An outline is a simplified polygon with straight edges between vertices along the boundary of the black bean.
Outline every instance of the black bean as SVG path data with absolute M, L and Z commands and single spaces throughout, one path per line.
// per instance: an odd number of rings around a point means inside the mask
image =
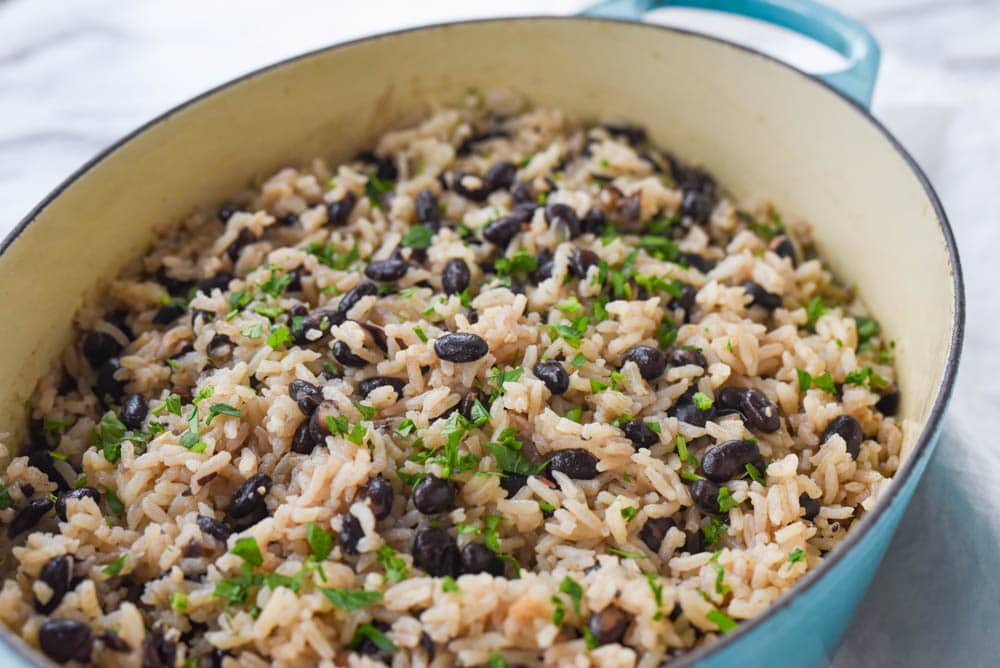
M 646 138 L 646 133 L 645 129 L 639 126 L 617 123 L 607 123 L 602 126 L 610 136 L 617 138 L 623 139 L 629 144 L 634 146 L 645 142 Z
M 22 533 L 35 527 L 41 520 L 54 506 L 53 502 L 49 498 L 42 497 L 30 500 L 23 508 L 18 511 L 8 528 L 8 535 L 12 539 Z
M 446 334 L 434 341 L 434 350 L 440 359 L 458 363 L 472 362 L 481 358 L 489 352 L 489 347 L 486 341 L 474 333 L 459 332 Z
M 106 649 L 116 652 L 130 652 L 131 648 L 127 642 L 121 638 L 119 634 L 111 630 L 106 630 L 101 634 L 100 639 Z
M 249 515 L 256 509 L 266 506 L 264 500 L 272 485 L 272 479 L 267 474 L 256 474 L 239 486 L 232 498 L 232 502 L 228 512 L 231 518 L 237 519 Z
M 635 419 L 624 424 L 622 427 L 624 433 L 627 438 L 632 441 L 636 449 L 651 447 L 659 442 L 659 435 L 655 432 L 641 419 Z
M 227 222 L 232 216 L 234 214 L 243 210 L 236 204 L 227 202 L 222 204 L 217 211 L 217 218 L 223 222 Z
M 35 610 L 40 613 L 47 615 L 52 613 L 59 605 L 68 590 L 72 575 L 72 559 L 64 554 L 49 559 L 41 568 L 37 579 L 45 583 L 51 589 L 51 595 L 47 602 L 43 604 L 35 595 L 33 599 Z
M 706 223 L 718 200 L 717 188 L 713 179 L 705 172 L 695 169 L 683 168 L 672 160 L 671 168 L 674 178 L 683 191 L 682 202 L 680 210 L 681 214 L 699 224 Z
M 216 288 L 220 290 L 225 291 L 233 277 L 231 274 L 225 271 L 221 271 L 213 276 L 202 280 L 198 284 L 198 289 L 208 295 Z
M 518 220 L 523 223 L 528 223 L 532 220 L 535 211 L 541 206 L 537 202 L 531 201 L 533 202 L 520 202 L 515 204 L 508 215 Z
M 504 138 L 509 138 L 509 133 L 502 130 L 488 130 L 483 132 L 469 136 L 463 140 L 456 151 L 458 156 L 465 156 L 471 154 L 477 144 L 493 139 Z
M 302 273 L 304 270 L 302 266 L 298 266 L 287 273 L 290 279 L 286 287 L 286 292 L 298 292 L 302 290 L 302 281 L 301 283 Z
M 502 576 L 504 572 L 504 563 L 495 553 L 483 544 L 475 543 L 468 543 L 461 550 L 460 554 L 461 572 L 467 574 L 488 573 L 495 576 Z
M 804 492 L 799 496 L 799 506 L 804 510 L 803 518 L 810 521 L 814 520 L 820 511 L 821 505 L 818 499 L 814 499 Z
M 517 169 L 515 165 L 507 161 L 501 161 L 493 165 L 487 169 L 483 176 L 483 180 L 485 185 L 490 192 L 502 189 L 508 188 L 513 184 Z
M 598 476 L 598 459 L 588 451 L 581 449 L 560 450 L 553 454 L 550 465 L 551 471 L 558 471 L 574 479 L 590 480 Z
M 887 416 L 895 416 L 898 412 L 900 396 L 898 390 L 893 390 L 882 396 L 876 404 L 876 409 L 884 415 Z
M 673 309 L 682 309 L 685 313 L 686 317 L 694 307 L 697 294 L 697 289 L 692 285 L 685 283 L 681 285 L 681 296 L 672 298 L 668 304 L 668 308 Z
M 683 422 L 696 427 L 704 427 L 706 422 L 711 414 L 711 411 L 704 411 L 697 407 L 689 397 L 682 397 L 677 403 L 667 414 Z
M 310 420 L 306 418 L 297 428 L 293 436 L 290 451 L 297 454 L 309 454 L 314 450 L 318 443 L 314 438 L 310 425 Z
M 683 191 L 682 203 L 680 209 L 681 214 L 692 219 L 697 223 L 702 224 L 706 223 L 716 203 L 716 199 L 710 194 L 693 190 Z
M 144 640 L 141 647 L 142 668 L 174 668 L 176 662 L 177 646 L 175 642 L 166 638 L 161 632 L 155 631 Z
M 385 353 L 388 352 L 387 338 L 385 332 L 381 327 L 369 322 L 362 322 L 354 321 L 368 332 L 376 346 Z
M 440 222 L 441 210 L 436 196 L 430 190 L 424 189 L 419 192 L 415 199 L 415 204 L 416 214 L 418 222 L 434 230 L 438 229 Z
M 318 386 L 300 379 L 290 381 L 288 389 L 290 398 L 297 402 L 298 407 L 304 415 L 311 416 L 319 404 L 323 399 L 322 389 Z
M 847 452 L 855 459 L 860 455 L 860 447 L 864 439 L 864 432 L 859 422 L 853 417 L 849 415 L 841 415 L 831 420 L 823 432 L 821 439 L 824 444 L 835 434 L 839 435 L 845 441 L 847 448 Z
M 406 273 L 409 267 L 408 263 L 405 261 L 398 251 L 394 251 L 390 257 L 386 259 L 371 262 L 366 268 L 364 273 L 369 278 L 375 281 L 384 282 L 396 281 L 402 278 Z
M 669 529 L 676 526 L 675 522 L 671 518 L 665 517 L 648 519 L 639 533 L 639 537 L 651 551 L 658 552 Z
M 230 530 L 225 523 L 210 517 L 198 514 L 197 519 L 197 524 L 203 535 L 209 536 L 216 539 L 221 543 L 225 544 L 231 534 Z
M 522 230 L 522 222 L 514 216 L 507 215 L 490 222 L 482 231 L 483 238 L 493 244 L 502 247 L 507 245 Z
M 345 366 L 359 368 L 366 366 L 370 362 L 353 353 L 348 345 L 342 341 L 336 340 L 333 346 L 333 354 L 336 360 Z
M 706 368 L 708 364 L 706 359 L 700 351 L 690 348 L 676 348 L 666 352 L 666 362 L 668 367 L 673 367 L 690 365 L 694 365 Z
M 573 208 L 565 204 L 557 203 L 551 203 L 546 206 L 545 211 L 545 216 L 546 220 L 551 227 L 558 225 L 563 227 L 571 239 L 580 235 L 581 231 L 581 224 L 579 218 Z
M 397 396 L 401 398 L 403 395 L 403 389 L 407 383 L 407 380 L 383 376 L 376 376 L 358 382 L 358 392 L 362 397 L 366 397 L 379 387 L 390 386 L 396 391 Z
M 232 353 L 232 341 L 226 334 L 215 334 L 207 346 L 206 351 L 210 356 L 217 357 L 223 357 Z
M 101 496 L 97 488 L 90 486 L 84 486 L 66 492 L 59 495 L 55 504 L 56 515 L 63 521 L 67 521 L 67 501 L 71 499 L 79 500 L 87 497 L 92 498 L 94 502 L 99 504 Z
M 489 409 L 490 403 L 488 399 L 480 389 L 475 388 L 464 396 L 458 405 L 458 409 L 461 415 L 471 422 L 475 422 L 476 420 L 472 413 L 477 400 L 485 409 Z
M 327 224 L 337 226 L 341 226 L 347 223 L 348 219 L 356 204 L 357 198 L 353 192 L 347 192 L 342 198 L 333 202 L 327 204 Z
M 299 222 L 299 218 L 297 214 L 293 212 L 290 212 L 286 214 L 277 218 L 277 225 L 285 227 L 289 227 L 293 226 Z
M 358 554 L 358 543 L 364 536 L 364 532 L 358 519 L 353 514 L 347 513 L 342 516 L 341 529 L 338 538 L 342 551 L 346 554 L 354 555 Z
M 596 234 L 602 231 L 605 226 L 607 221 L 604 212 L 597 207 L 592 207 L 586 214 L 581 222 L 581 227 L 583 232 Z
M 747 440 L 729 440 L 712 447 L 705 452 L 701 465 L 705 476 L 715 482 L 725 482 L 746 474 L 746 465 L 751 464 L 761 471 L 762 461 L 759 448 L 756 442 Z
M 549 249 L 543 248 L 537 252 L 535 257 L 536 263 L 536 269 L 529 274 L 529 278 L 533 284 L 537 285 L 543 281 L 551 277 L 554 265 L 553 255 Z
M 704 551 L 704 536 L 701 530 L 696 530 L 686 534 L 686 538 L 684 546 L 685 551 L 691 554 L 696 554 Z
M 614 605 L 609 605 L 598 613 L 592 614 L 588 624 L 589 629 L 596 640 L 601 644 L 610 644 L 619 642 L 623 637 L 629 622 L 629 618 L 626 612 Z
M 628 362 L 633 362 L 637 366 L 641 376 L 647 380 L 654 380 L 663 374 L 667 364 L 666 357 L 663 352 L 656 348 L 644 345 L 636 345 L 627 350 L 622 359 L 622 365 Z
M 89 626 L 80 621 L 67 619 L 52 619 L 43 623 L 38 632 L 38 640 L 41 650 L 50 658 L 58 663 L 65 663 L 74 660 L 84 663 L 89 662 L 93 644 L 93 635 Z
M 389 516 L 393 508 L 394 492 L 393 488 L 390 482 L 380 474 L 368 480 L 361 492 L 362 497 L 368 500 L 374 516 L 378 520 L 384 519 Z
M 698 479 L 691 484 L 690 489 L 691 496 L 695 503 L 702 511 L 713 514 L 721 514 L 718 498 L 720 486 L 711 480 L 703 479 Z
M 328 418 L 340 416 L 340 412 L 335 402 L 329 400 L 321 402 L 313 414 L 309 421 L 309 429 L 313 440 L 318 444 L 322 444 L 327 436 L 331 434 L 329 426 Z
M 512 187 L 511 192 L 513 201 L 518 204 L 537 204 L 536 196 L 529 184 L 523 182 L 519 182 Z
M 678 262 L 697 269 L 703 273 L 708 273 L 714 267 L 714 263 L 700 255 L 695 253 L 682 252 L 678 256 Z
M 554 395 L 560 395 L 566 392 L 569 386 L 569 376 L 561 363 L 556 360 L 547 360 L 536 363 L 533 370 L 536 377 L 543 381 L 550 392 Z
M 83 353 L 94 368 L 99 368 L 103 363 L 119 354 L 123 348 L 116 339 L 106 332 L 94 331 L 87 334 L 84 339 L 83 344 Z
M 568 259 L 568 267 L 571 273 L 578 278 L 582 279 L 586 277 L 590 267 L 598 265 L 599 261 L 598 255 L 591 250 L 579 248 L 574 248 Z
M 148 405 L 146 399 L 140 394 L 133 393 L 125 395 L 122 402 L 121 419 L 122 423 L 128 428 L 137 431 L 141 430 L 143 422 L 148 414 Z
M 796 251 L 794 245 L 787 236 L 782 235 L 774 238 L 769 245 L 769 249 L 775 253 L 780 257 L 788 258 L 794 268 L 798 265 L 798 260 Z
M 160 325 L 167 325 L 174 322 L 187 311 L 183 303 L 174 301 L 162 306 L 156 313 L 153 318 L 153 323 Z
M 471 276 L 469 268 L 465 260 L 458 258 L 452 258 L 446 264 L 442 273 L 442 286 L 445 294 L 451 295 L 460 293 L 468 288 L 470 282 Z
M 460 559 L 459 551 L 454 539 L 443 528 L 429 528 L 418 531 L 414 540 L 412 551 L 414 565 L 423 570 L 432 577 L 455 576 L 459 575 Z
M 615 207 L 618 218 L 623 222 L 628 223 L 637 223 L 641 218 L 641 193 L 637 192 L 619 201 Z
M 118 402 L 121 399 L 124 389 L 122 382 L 115 377 L 121 366 L 119 358 L 113 357 L 105 362 L 98 370 L 97 379 L 95 386 L 95 393 L 104 401 L 107 396 L 114 402 Z
M 31 466 L 45 473 L 48 478 L 57 485 L 60 491 L 65 491 L 70 489 L 70 485 L 59 471 L 54 465 L 54 461 L 49 450 L 45 449 L 49 446 L 43 446 L 43 449 L 33 449 L 27 452 L 29 463 Z M 26 496 L 31 496 L 26 492 Z
M 771 311 L 782 306 L 782 299 L 781 295 L 769 292 L 756 282 L 750 281 L 745 281 L 742 286 L 747 294 L 751 297 L 750 306 L 760 306 L 767 310 Z
M 453 175 L 451 182 L 451 186 L 454 191 L 463 197 L 472 201 L 479 202 L 485 201 L 489 195 L 490 191 L 484 179 L 478 176 L 462 172 L 459 172 Z
M 427 474 L 417 485 L 413 491 L 413 504 L 423 514 L 432 515 L 450 511 L 454 509 L 457 490 L 455 483 L 449 480 L 439 478 L 433 474 Z
M 526 485 L 527 480 L 527 476 L 513 473 L 504 472 L 503 477 L 500 478 L 500 486 L 507 492 L 508 497 L 512 497 L 522 488 Z
M 240 229 L 235 240 L 227 247 L 226 252 L 231 261 L 235 263 L 238 259 L 243 248 L 255 242 L 257 238 L 253 231 L 246 227 Z
M 335 313 L 331 318 L 331 324 L 341 324 L 345 321 L 350 310 L 362 299 L 367 296 L 377 295 L 378 291 L 378 287 L 373 283 L 368 281 L 363 281 L 349 290 L 341 299 L 336 308 Z
M 748 426 L 754 429 L 768 433 L 777 431 L 781 426 L 781 417 L 777 406 L 767 398 L 763 392 L 754 388 L 723 388 L 716 397 L 716 404 L 721 408 L 735 409 L 740 412 Z

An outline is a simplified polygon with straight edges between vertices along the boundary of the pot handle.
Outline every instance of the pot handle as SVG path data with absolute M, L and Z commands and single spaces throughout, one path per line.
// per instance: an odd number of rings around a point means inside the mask
M 641 21 L 644 14 L 653 9 L 668 7 L 681 7 L 711 10 L 744 16 L 782 27 L 811 38 L 841 54 L 848 60 L 846 69 L 835 72 L 814 75 L 867 109 L 870 105 L 880 60 L 880 49 L 874 37 L 861 23 L 813 0 L 604 0 L 582 11 L 582 15 L 626 20 Z

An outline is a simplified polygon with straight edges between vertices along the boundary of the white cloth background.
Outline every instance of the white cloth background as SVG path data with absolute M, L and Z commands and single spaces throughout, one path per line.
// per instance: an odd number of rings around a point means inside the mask
M 1000 318 L 994 255 L 1000 247 L 1000 10 L 1000 0 L 837 0 L 833 4 L 867 22 L 883 46 L 883 65 L 873 109 L 922 164 L 942 198 L 957 235 L 967 280 L 968 324 L 962 373 L 938 450 L 854 624 L 832 664 L 838 666 L 1000 666 L 1000 568 L 999 435 L 1000 359 L 992 353 Z M 152 116 L 216 84 L 277 59 L 353 37 L 417 24 L 502 14 L 571 13 L 585 4 L 579 0 L 484 2 L 465 0 L 347 2 L 175 0 L 171 2 L 133 2 L 105 0 L 15 0 L 0 3 L 0 233 L 5 234 L 38 200 L 93 154 Z M 803 67 L 830 69 L 830 56 L 802 41 L 749 22 L 671 9 L 655 18 L 748 42 Z

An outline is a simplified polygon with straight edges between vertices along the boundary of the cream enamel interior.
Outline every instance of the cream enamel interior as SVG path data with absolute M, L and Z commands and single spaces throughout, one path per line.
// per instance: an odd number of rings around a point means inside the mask
M 766 195 L 787 215 L 812 220 L 821 252 L 839 275 L 850 279 L 898 347 L 897 359 L 905 415 L 923 425 L 929 414 L 947 365 L 955 300 L 950 259 L 933 204 L 914 172 L 877 127 L 839 96 L 795 72 L 739 48 L 695 36 L 642 25 L 589 20 L 529 19 L 451 25 L 385 36 L 314 54 L 250 77 L 171 114 L 107 155 L 51 201 L 0 258 L 0 318 L 8 330 L 0 370 L 7 381 L 0 392 L 0 431 L 22 432 L 25 400 L 37 380 L 72 337 L 71 316 L 83 300 L 149 245 L 157 228 L 174 224 L 194 207 L 214 204 L 249 181 L 283 165 L 321 154 L 337 161 L 353 154 L 385 130 L 437 100 L 456 101 L 468 87 L 509 86 L 526 94 L 534 102 L 588 118 L 623 118 L 646 126 L 656 143 L 710 169 L 737 198 Z

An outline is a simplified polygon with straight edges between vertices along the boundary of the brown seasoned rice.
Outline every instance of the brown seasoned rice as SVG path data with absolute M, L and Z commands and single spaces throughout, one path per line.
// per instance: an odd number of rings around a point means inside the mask
M 372 153 L 333 168 L 321 160 L 280 171 L 214 212 L 199 211 L 169 232 L 76 316 L 81 338 L 39 382 L 30 406 L 31 439 L 23 448 L 0 443 L 0 522 L 24 530 L 3 532 L 0 621 L 54 658 L 113 666 L 560 665 L 652 668 L 761 613 L 838 544 L 894 475 L 907 437 L 895 417 L 891 349 L 850 291 L 838 286 L 813 252 L 808 224 L 786 222 L 766 203 L 737 209 L 708 176 L 653 148 L 636 127 L 584 124 L 542 108 L 501 115 L 476 96 L 461 108 L 441 108 L 418 124 L 383 135 Z M 701 478 L 704 453 L 730 440 L 750 440 L 764 470 L 739 469 L 719 493 Z M 725 398 L 724 388 L 756 388 L 781 417 L 776 431 Z M 472 333 L 489 347 L 470 361 L 443 360 L 438 352 L 450 332 Z M 344 295 L 364 282 L 368 263 L 384 260 L 384 278 L 337 316 Z M 651 375 L 635 361 L 634 345 L 671 352 L 665 370 Z M 391 483 L 391 501 L 382 516 L 370 480 L 379 475 Z M 565 391 L 538 369 L 554 359 L 565 372 Z M 695 485 L 713 492 L 707 503 L 733 506 L 717 513 L 691 497 Z M 377 376 L 396 378 L 399 389 L 385 382 L 363 397 L 360 382 Z M 623 429 L 631 421 L 654 442 L 638 448 Z M 417 510 L 413 485 L 425 486 L 432 513 Z M 514 212 L 510 242 L 495 223 Z M 832 420 L 848 415 L 847 427 L 823 438 Z M 458 494 L 452 505 L 433 495 L 445 487 Z M 845 440 L 854 425 L 864 432 L 860 445 Z M 456 550 L 479 551 L 481 569 Z M 418 533 L 433 547 L 414 549 Z M 460 288 L 446 296 L 441 280 Z

